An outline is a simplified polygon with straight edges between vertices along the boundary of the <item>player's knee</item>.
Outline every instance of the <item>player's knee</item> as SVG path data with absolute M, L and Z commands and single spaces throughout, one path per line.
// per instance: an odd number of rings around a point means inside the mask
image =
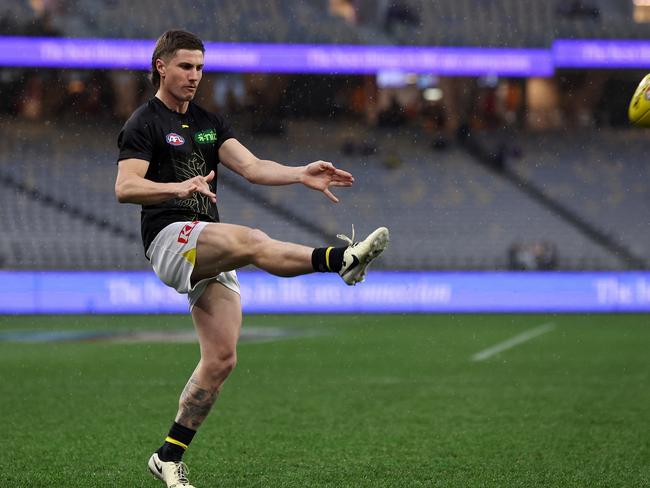
M 247 236 L 247 247 L 250 252 L 254 256 L 270 241 L 270 237 L 265 233 L 258 229 L 250 229 Z
M 229 355 L 225 357 L 221 358 L 222 369 L 225 374 L 228 375 L 233 371 L 237 363 L 237 356 L 235 352 L 234 352 Z
M 235 368 L 237 361 L 236 351 L 232 350 L 223 350 L 216 353 L 207 358 L 202 359 L 204 366 L 208 371 L 209 375 L 217 382 L 223 381 L 232 371 Z

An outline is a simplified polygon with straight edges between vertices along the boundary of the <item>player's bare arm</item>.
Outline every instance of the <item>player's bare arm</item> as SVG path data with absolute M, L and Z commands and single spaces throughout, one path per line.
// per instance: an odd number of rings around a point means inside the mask
M 149 162 L 138 159 L 126 159 L 119 162 L 115 188 L 116 197 L 120 203 L 131 203 L 143 205 L 150 205 L 163 202 L 175 198 L 188 199 L 195 193 L 201 193 L 209 197 L 213 203 L 216 202 L 216 195 L 210 190 L 209 183 L 213 180 L 215 175 L 213 170 L 206 176 L 197 176 L 178 183 L 162 183 L 154 182 L 145 178 Z
M 295 183 L 301 183 L 308 187 L 322 192 L 331 200 L 336 203 L 340 200 L 330 191 L 330 187 L 351 187 L 355 179 L 349 172 L 336 168 L 332 163 L 324 161 L 316 161 L 303 166 L 296 167 L 288 166 L 269 160 L 259 159 L 236 139 L 229 139 L 224 142 L 219 150 L 219 158 L 224 165 L 253 183 L 265 185 L 283 185 Z

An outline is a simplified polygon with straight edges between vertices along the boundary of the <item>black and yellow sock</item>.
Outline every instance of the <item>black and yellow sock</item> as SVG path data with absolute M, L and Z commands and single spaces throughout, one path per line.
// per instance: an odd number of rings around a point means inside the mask
M 339 272 L 343 263 L 343 255 L 347 247 L 328 247 L 326 248 L 315 248 L 312 254 L 312 264 L 314 271 L 321 272 Z
M 161 461 L 166 462 L 172 461 L 175 462 L 180 462 L 185 451 L 188 447 L 196 433 L 196 431 L 174 422 L 164 443 L 157 451 L 159 457 Z

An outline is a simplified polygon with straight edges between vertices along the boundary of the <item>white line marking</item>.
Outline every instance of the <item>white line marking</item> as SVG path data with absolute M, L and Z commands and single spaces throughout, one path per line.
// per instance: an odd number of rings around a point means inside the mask
M 487 359 L 501 352 L 516 346 L 555 329 L 555 323 L 549 322 L 524 332 L 509 339 L 477 353 L 472 356 L 470 360 L 477 362 Z

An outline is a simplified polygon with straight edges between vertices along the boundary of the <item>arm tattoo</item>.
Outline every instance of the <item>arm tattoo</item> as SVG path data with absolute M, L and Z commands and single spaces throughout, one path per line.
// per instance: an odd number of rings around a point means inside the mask
M 199 386 L 199 382 L 193 375 L 189 380 L 181 394 L 179 405 L 179 411 L 177 415 L 176 422 L 195 430 L 200 426 L 207 416 L 211 408 L 218 396 L 218 390 L 211 391 L 204 389 Z

